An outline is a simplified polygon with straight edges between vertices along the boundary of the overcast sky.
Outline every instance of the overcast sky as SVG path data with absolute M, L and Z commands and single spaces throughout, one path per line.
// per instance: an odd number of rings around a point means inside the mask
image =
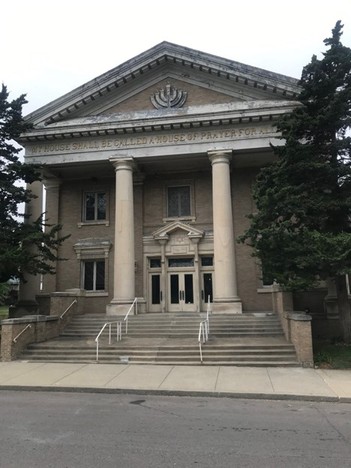
M 351 47 L 351 0 L 173 0 L 41 0 L 3 0 L 1 7 L 1 26 L 0 33 L 2 49 L 0 67 L 0 80 L 8 86 L 12 99 L 25 92 L 30 103 L 25 106 L 24 114 L 29 113 L 164 40 L 251 65 L 299 78 L 303 66 L 307 64 L 314 53 L 320 56 L 324 49 L 323 39 L 330 36 L 331 30 L 339 18 L 344 25 L 343 43 Z

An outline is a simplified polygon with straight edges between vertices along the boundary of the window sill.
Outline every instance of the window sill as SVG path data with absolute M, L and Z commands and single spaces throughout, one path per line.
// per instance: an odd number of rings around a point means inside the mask
M 80 228 L 84 226 L 91 226 L 100 225 L 109 226 L 110 224 L 108 220 L 103 220 L 99 221 L 91 221 L 81 222 L 77 223 L 78 228 Z
M 108 292 L 104 291 L 98 292 L 100 291 L 85 291 L 85 297 L 107 297 L 109 295 Z
M 273 286 L 265 286 L 257 289 L 257 293 L 260 294 L 272 293 L 273 291 Z
M 196 221 L 196 217 L 194 216 L 181 216 L 179 217 L 167 217 L 162 219 L 163 223 L 171 222 L 176 221 L 181 221 L 194 222 Z

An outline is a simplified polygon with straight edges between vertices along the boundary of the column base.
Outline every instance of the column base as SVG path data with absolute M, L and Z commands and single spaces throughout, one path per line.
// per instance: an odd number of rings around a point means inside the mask
M 111 316 L 125 316 L 130 308 L 133 302 L 133 300 L 129 300 L 131 301 L 113 301 L 109 304 L 106 307 L 106 315 Z
M 214 301 L 212 305 L 212 313 L 215 314 L 241 314 L 242 312 L 242 303 L 239 298 L 239 300 L 232 301 L 220 300 Z

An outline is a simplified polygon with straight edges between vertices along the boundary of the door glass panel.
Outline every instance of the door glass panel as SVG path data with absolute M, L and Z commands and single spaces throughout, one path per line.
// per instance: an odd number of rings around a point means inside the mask
M 191 274 L 185 274 L 184 277 L 184 283 L 185 297 L 184 299 L 186 304 L 193 304 L 194 300 L 193 287 L 193 275 Z
M 179 275 L 175 274 L 171 274 L 173 275 L 170 275 L 170 283 L 171 295 L 170 293 L 171 299 L 171 304 L 178 304 L 179 302 Z
M 152 304 L 160 304 L 160 275 L 152 275 L 151 279 L 152 283 L 151 288 L 152 286 Z
M 212 273 L 205 273 L 203 274 L 204 290 L 204 300 L 207 304 L 208 300 L 209 295 L 211 304 L 213 301 L 213 296 L 212 277 Z

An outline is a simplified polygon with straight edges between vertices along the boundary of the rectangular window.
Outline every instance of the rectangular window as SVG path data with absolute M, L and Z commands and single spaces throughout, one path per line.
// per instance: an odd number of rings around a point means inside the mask
M 150 268 L 161 268 L 161 258 L 150 258 L 149 261 Z
M 88 291 L 101 291 L 105 290 L 105 261 L 101 260 L 91 261 L 83 261 L 83 279 L 84 289 Z
M 204 256 L 202 257 L 201 258 L 201 266 L 205 267 L 208 266 L 208 267 L 213 266 L 213 257 L 211 256 Z
M 84 195 L 84 221 L 98 221 L 106 219 L 106 192 L 86 192 Z
M 167 200 L 167 213 L 168 217 L 183 217 L 191 215 L 191 199 L 190 186 L 176 186 L 174 187 L 168 187 Z
M 194 258 L 190 257 L 191 258 L 169 258 L 168 262 L 168 266 L 171 267 L 178 267 L 176 268 L 185 267 L 193 267 L 194 265 Z

